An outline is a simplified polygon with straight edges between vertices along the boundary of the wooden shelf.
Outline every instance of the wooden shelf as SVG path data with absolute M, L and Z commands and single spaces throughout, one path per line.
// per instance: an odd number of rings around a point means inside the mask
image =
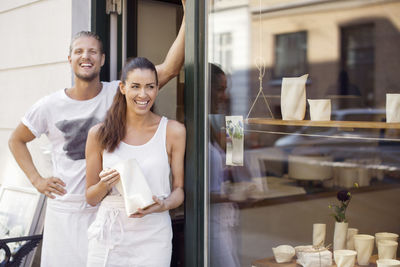
M 400 129 L 400 123 L 373 122 L 359 121 L 321 121 L 299 120 L 294 121 L 290 120 L 279 120 L 260 118 L 250 118 L 245 120 L 245 123 L 250 124 L 272 125 L 293 126 L 299 126 L 322 127 L 327 127 L 350 128 L 365 128 L 386 129 Z
M 252 264 L 253 267 L 298 267 L 301 266 L 297 264 L 295 258 L 290 261 L 292 262 L 284 263 L 277 263 L 274 258 L 275 257 L 268 257 L 270 258 L 266 258 L 258 260 L 253 261 Z M 377 266 L 376 261 L 378 258 L 378 254 L 377 256 L 376 254 L 371 256 L 370 260 L 369 265 L 364 265 L 364 267 L 375 267 Z M 361 266 L 356 263 L 354 266 L 356 267 L 360 267 Z M 332 262 L 334 264 L 330 267 L 336 267 L 333 260 Z

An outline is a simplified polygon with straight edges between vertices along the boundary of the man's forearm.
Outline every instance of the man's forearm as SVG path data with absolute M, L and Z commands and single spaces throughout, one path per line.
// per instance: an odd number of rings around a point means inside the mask
M 178 34 L 174 42 L 169 50 L 167 55 L 163 63 L 157 66 L 157 71 L 159 75 L 159 82 L 160 88 L 173 78 L 178 75 L 182 67 L 184 62 L 185 42 L 185 14 L 183 17 L 181 26 Z
M 31 155 L 27 147 L 26 143 L 21 142 L 13 139 L 12 137 L 9 141 L 9 147 L 15 159 L 19 166 L 28 178 L 33 185 L 37 182 L 38 179 L 42 178 L 35 166 L 32 159 Z

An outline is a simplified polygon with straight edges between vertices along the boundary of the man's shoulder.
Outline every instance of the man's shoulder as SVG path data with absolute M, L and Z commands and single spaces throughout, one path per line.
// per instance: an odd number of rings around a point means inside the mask
M 111 90 L 115 92 L 118 89 L 120 81 L 118 80 L 114 80 L 116 81 L 109 81 L 111 82 L 103 81 L 102 80 L 103 88 L 107 90 Z
M 63 93 L 65 89 L 61 89 L 56 91 L 55 91 L 48 94 L 40 98 L 35 104 L 37 106 L 48 105 L 52 105 L 59 101 L 62 99 L 63 95 Z

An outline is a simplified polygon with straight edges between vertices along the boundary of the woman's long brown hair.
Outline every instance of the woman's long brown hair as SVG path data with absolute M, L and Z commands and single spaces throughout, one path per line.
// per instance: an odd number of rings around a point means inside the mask
M 126 132 L 126 113 L 127 107 L 125 95 L 122 94 L 119 89 L 118 89 L 111 106 L 106 115 L 104 122 L 101 124 L 97 133 L 97 137 L 103 149 L 104 149 L 110 152 L 113 152 L 125 136 Z M 125 84 L 127 79 L 128 74 L 135 69 L 148 69 L 154 72 L 156 78 L 156 82 L 158 86 L 158 77 L 156 69 L 153 63 L 146 58 L 141 57 L 137 57 L 132 59 L 127 62 L 121 72 L 121 76 L 120 80 Z

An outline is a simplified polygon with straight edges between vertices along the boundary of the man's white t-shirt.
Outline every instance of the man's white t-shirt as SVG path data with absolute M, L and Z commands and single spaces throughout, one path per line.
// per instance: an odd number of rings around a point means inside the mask
M 49 139 L 52 146 L 52 154 L 53 176 L 62 179 L 66 184 L 67 194 L 62 197 L 57 195 L 57 198 L 61 200 L 71 194 L 85 195 L 85 178 L 86 172 L 85 149 L 88 131 L 93 126 L 103 121 L 106 113 L 111 105 L 118 88 L 119 81 L 102 82 L 102 89 L 98 95 L 92 99 L 80 101 L 73 99 L 66 95 L 65 89 L 58 91 L 43 98 L 33 105 L 22 119 L 22 123 L 29 128 L 32 133 L 37 137 L 45 133 Z

